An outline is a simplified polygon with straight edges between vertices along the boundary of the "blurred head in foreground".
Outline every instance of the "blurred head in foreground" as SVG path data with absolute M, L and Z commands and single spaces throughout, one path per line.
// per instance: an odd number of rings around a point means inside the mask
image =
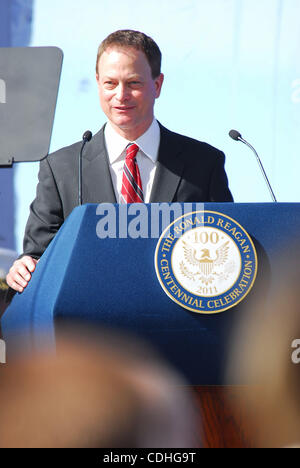
M 278 264 L 276 270 L 280 278 L 276 278 L 271 299 L 266 305 L 265 297 L 249 310 L 246 316 L 236 331 L 236 335 L 229 360 L 230 364 L 228 371 L 228 382 L 237 381 L 250 383 L 242 392 L 243 398 L 240 402 L 239 408 L 246 409 L 249 422 L 256 445 L 262 447 L 269 447 L 300 446 L 300 326 L 299 247 L 290 249 L 294 256 Z
M 18 359 L 0 368 L 0 447 L 151 447 L 191 447 L 194 427 L 192 404 L 187 389 L 183 387 L 185 382 L 159 360 L 145 347 L 123 338 L 108 334 L 89 334 L 87 339 L 73 330 L 71 334 L 59 333 L 56 355 L 46 350 L 22 360 Z

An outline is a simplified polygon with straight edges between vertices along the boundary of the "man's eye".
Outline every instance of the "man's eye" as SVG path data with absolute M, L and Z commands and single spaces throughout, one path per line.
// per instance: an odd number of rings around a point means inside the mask
M 128 84 L 131 86 L 141 86 L 142 83 L 138 81 L 132 81 Z

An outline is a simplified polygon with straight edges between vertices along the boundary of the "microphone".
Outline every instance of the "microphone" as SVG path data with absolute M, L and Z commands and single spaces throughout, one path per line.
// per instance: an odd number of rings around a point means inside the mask
M 250 148 L 254 153 L 264 177 L 266 183 L 270 192 L 273 202 L 277 202 L 276 198 L 273 191 L 270 183 L 267 176 L 261 161 L 258 155 L 258 154 L 252 145 L 245 140 L 237 130 L 232 129 L 229 133 L 229 135 L 232 139 L 236 141 L 240 141 Z
M 236 130 L 232 130 L 229 132 L 229 136 L 233 139 L 237 141 L 239 140 L 240 137 L 241 139 L 241 134 L 237 131 Z
M 85 131 L 82 137 L 82 144 L 81 149 L 79 155 L 79 170 L 78 189 L 78 203 L 80 207 L 82 204 L 82 157 L 83 151 L 85 144 L 91 140 L 92 138 L 92 132 L 88 130 L 86 131 Z
M 84 140 L 82 141 L 89 142 L 92 138 L 92 132 L 88 130 L 83 134 L 82 139 Z

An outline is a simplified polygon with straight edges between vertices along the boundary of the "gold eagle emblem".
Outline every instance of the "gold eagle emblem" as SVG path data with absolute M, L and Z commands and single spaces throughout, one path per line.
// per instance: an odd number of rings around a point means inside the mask
M 208 248 L 201 249 L 201 256 L 199 259 L 197 256 L 197 249 L 189 245 L 183 241 L 184 257 L 187 263 L 199 269 L 199 272 L 193 274 L 190 272 L 182 265 L 182 273 L 188 276 L 192 279 L 192 276 L 199 275 L 202 277 L 199 279 L 205 283 L 209 283 L 214 279 L 210 276 L 213 272 L 215 267 L 224 265 L 228 259 L 229 245 L 229 241 L 226 242 L 217 249 L 215 258 L 212 258 L 210 251 Z

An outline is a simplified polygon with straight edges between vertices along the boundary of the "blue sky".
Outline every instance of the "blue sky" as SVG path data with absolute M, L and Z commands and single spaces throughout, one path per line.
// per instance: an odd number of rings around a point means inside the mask
M 120 28 L 130 28 L 142 30 L 154 38 L 162 49 L 165 80 L 162 94 L 156 105 L 156 117 L 170 129 L 207 142 L 223 150 L 227 157 L 226 167 L 235 202 L 269 202 L 270 198 L 254 157 L 246 147 L 229 139 L 228 130 L 236 127 L 256 148 L 262 158 L 279 201 L 300 202 L 300 187 L 298 182 L 300 135 L 300 33 L 299 28 L 300 2 L 292 0 L 141 0 L 134 4 L 125 0 L 50 0 L 34 0 L 32 46 L 59 46 L 64 52 L 63 69 L 51 144 L 51 151 L 79 140 L 86 128 L 96 132 L 106 120 L 100 108 L 95 81 L 95 61 L 98 44 L 111 32 Z M 34 198 L 37 179 L 38 164 L 23 164 L 18 166 L 16 182 L 17 192 L 17 250 L 22 251 L 22 239 L 30 202 Z

